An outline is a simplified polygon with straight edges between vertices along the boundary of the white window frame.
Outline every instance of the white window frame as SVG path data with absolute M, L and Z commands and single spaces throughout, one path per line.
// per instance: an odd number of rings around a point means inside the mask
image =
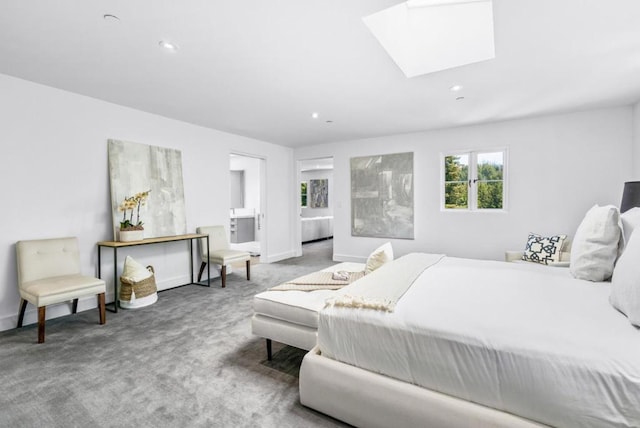
M 507 212 L 508 206 L 508 149 L 504 147 L 488 148 L 470 150 L 462 150 L 443 152 L 440 155 L 440 210 L 444 212 L 486 212 L 490 213 L 503 212 Z M 477 208 L 477 182 L 479 181 L 477 177 L 477 159 L 479 154 L 503 152 L 503 191 L 502 208 Z M 445 158 L 449 156 L 459 156 L 461 155 L 468 155 L 469 159 L 468 172 L 468 208 L 445 208 Z

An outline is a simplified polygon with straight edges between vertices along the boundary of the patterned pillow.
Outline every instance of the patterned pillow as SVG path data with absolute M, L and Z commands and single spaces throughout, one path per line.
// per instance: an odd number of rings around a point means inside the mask
M 548 237 L 544 237 L 530 232 L 522 259 L 522 260 L 544 264 L 556 263 L 560 261 L 561 250 L 567 235 L 559 235 Z

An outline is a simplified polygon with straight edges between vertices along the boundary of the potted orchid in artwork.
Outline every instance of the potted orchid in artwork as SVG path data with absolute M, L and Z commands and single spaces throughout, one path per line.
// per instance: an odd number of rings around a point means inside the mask
M 123 215 L 122 221 L 120 223 L 120 228 L 119 241 L 126 242 L 142 240 L 144 236 L 144 230 L 143 223 L 140 217 L 140 209 L 145 204 L 151 190 L 146 190 L 148 191 L 141 192 L 129 197 L 125 197 L 118 209 Z M 136 217 L 134 222 L 134 213 Z

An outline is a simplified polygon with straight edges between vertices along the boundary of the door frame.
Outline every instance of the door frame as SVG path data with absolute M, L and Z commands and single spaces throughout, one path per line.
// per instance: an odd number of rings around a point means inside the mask
M 268 157 L 266 156 L 233 150 L 229 152 L 229 163 L 232 155 L 243 157 L 251 158 L 259 160 L 260 170 L 259 174 L 260 196 L 260 211 L 258 215 L 258 228 L 260 247 L 260 263 L 266 263 L 268 259 L 267 226 L 268 218 L 265 214 L 267 207 L 266 203 L 267 199 L 267 171 Z M 231 170 L 229 164 L 229 171 Z

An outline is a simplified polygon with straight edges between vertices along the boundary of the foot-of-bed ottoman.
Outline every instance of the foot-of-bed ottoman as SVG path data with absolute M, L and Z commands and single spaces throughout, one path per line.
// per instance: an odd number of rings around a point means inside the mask
M 325 305 L 325 301 L 334 294 L 336 290 L 320 290 L 308 291 L 288 290 L 284 291 L 268 290 L 255 295 L 253 302 L 254 314 L 251 321 L 252 333 L 266 339 L 268 360 L 271 360 L 271 344 L 272 340 L 306 350 L 310 350 L 315 347 L 317 338 L 318 313 Z M 356 272 L 364 270 L 366 264 L 360 263 L 345 262 L 334 265 L 322 270 L 331 272 L 340 271 Z

